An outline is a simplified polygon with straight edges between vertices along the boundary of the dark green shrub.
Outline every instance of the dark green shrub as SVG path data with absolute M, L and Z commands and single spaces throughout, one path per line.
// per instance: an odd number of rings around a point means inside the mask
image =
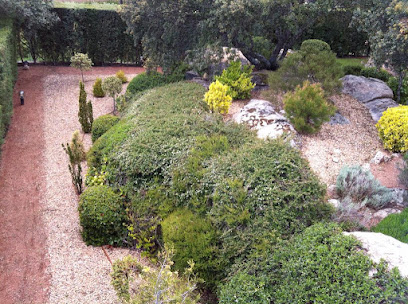
M 403 184 L 407 189 L 408 187 L 408 152 L 404 154 L 403 160 L 403 164 L 401 168 L 399 168 L 400 173 L 399 174 L 399 179 L 402 185 Z
M 176 211 L 168 216 L 161 224 L 164 244 L 170 248 L 174 248 L 174 254 L 173 259 L 174 263 L 174 269 L 181 271 L 187 267 L 190 260 L 193 260 L 195 264 L 194 268 L 199 277 L 205 281 L 210 287 L 217 279 L 215 274 L 219 271 L 216 264 L 217 254 L 216 239 L 216 232 L 210 220 L 193 214 L 191 211 L 185 209 Z
M 80 223 L 82 227 L 82 236 L 85 242 L 89 245 L 99 246 L 108 244 L 115 245 L 121 245 L 126 235 L 126 229 L 124 225 L 126 218 L 126 213 L 123 205 L 121 196 L 115 193 L 110 187 L 102 185 L 87 188 L 80 197 L 79 208 Z
M 390 214 L 380 222 L 377 226 L 371 230 L 375 232 L 380 232 L 387 235 L 391 236 L 401 241 L 401 242 L 408 243 L 408 207 L 402 213 L 398 214 Z
M 341 65 L 337 62 L 335 54 L 330 50 L 330 46 L 325 42 L 317 40 L 307 40 L 303 42 L 299 51 L 289 56 L 283 61 L 281 66 L 277 73 L 269 80 L 271 87 L 277 87 L 284 90 L 292 90 L 307 80 L 312 83 L 320 83 L 325 91 L 328 93 L 335 93 L 341 88 L 341 81 L 339 80 L 343 73 Z
M 90 133 L 92 129 L 93 119 L 93 112 L 92 105 L 91 101 L 86 102 L 87 96 L 87 95 L 84 88 L 84 83 L 80 81 L 80 86 L 79 105 L 79 109 L 78 116 L 82 129 L 84 133 Z
M 336 182 L 337 192 L 343 204 L 353 204 L 360 208 L 365 206 L 370 207 L 375 209 L 379 209 L 383 207 L 392 200 L 392 194 L 390 190 L 380 184 L 369 171 L 365 171 L 362 167 L 358 166 L 348 167 L 346 166 L 341 169 Z
M 253 302 L 248 297 L 248 303 L 300 303 L 331 303 L 335 304 L 348 303 L 374 303 L 378 304 L 387 303 L 399 303 L 408 296 L 408 280 L 403 278 L 396 269 L 389 272 L 385 263 L 375 264 L 361 251 L 359 242 L 351 236 L 344 236 L 337 225 L 321 223 L 308 228 L 302 233 L 296 236 L 292 240 L 281 242 L 270 250 L 267 255 L 253 259 L 240 266 L 241 270 L 232 276 L 229 282 L 221 286 L 220 293 L 220 303 L 232 303 L 229 299 L 239 298 L 238 303 L 246 303 L 246 295 L 242 293 L 242 289 L 249 289 Z M 369 275 L 374 269 L 374 276 Z M 243 283 L 234 285 L 233 282 Z M 255 285 L 259 288 L 250 288 Z M 248 281 L 243 281 L 244 277 Z
M 253 66 L 249 66 L 247 65 L 243 67 L 240 61 L 234 61 L 230 63 L 228 68 L 223 71 L 221 76 L 216 76 L 214 79 L 229 87 L 227 94 L 234 99 L 245 99 L 250 97 L 250 93 L 255 86 L 256 85 L 251 82 L 252 78 L 252 74 Z
M 4 19 L 0 18 L 0 111 L 0 148 L 11 118 L 13 110 L 13 90 L 17 75 L 16 40 L 17 35 L 12 20 Z
M 363 70 L 363 65 L 348 64 L 350 65 L 345 65 L 341 68 L 343 68 L 343 74 L 346 75 L 353 75 L 360 76 L 361 74 L 362 68 Z
M 100 78 L 96 78 L 96 80 L 93 86 L 93 93 L 94 97 L 105 97 L 105 93 L 102 88 L 102 79 Z
M 93 123 L 92 128 L 92 142 L 94 142 L 101 136 L 105 133 L 119 121 L 120 119 L 119 117 L 109 114 L 98 117 Z
M 404 78 L 402 88 L 401 86 L 400 100 L 400 104 L 408 105 L 408 78 Z M 399 80 L 395 77 L 390 77 L 387 83 L 388 86 L 392 89 L 394 94 L 394 98 L 397 99 L 397 92 Z
M 383 69 L 378 69 L 374 67 L 366 67 L 361 70 L 361 76 L 379 79 L 385 82 L 387 82 L 392 75 L 390 73 Z
M 270 58 L 272 54 L 273 50 L 275 46 L 272 44 L 270 40 L 260 36 L 255 36 L 257 37 L 253 37 L 253 51 L 260 54 L 266 58 Z
M 167 77 L 162 74 L 157 72 L 152 72 L 148 73 L 142 73 L 133 78 L 130 82 L 127 88 L 127 92 L 130 94 L 134 94 L 156 87 L 162 86 L 166 84 L 167 84 L 166 78 Z
M 303 87 L 298 86 L 294 93 L 287 93 L 284 97 L 284 109 L 288 118 L 298 132 L 305 133 L 315 133 L 319 131 L 323 123 L 329 121 L 331 116 L 335 113 L 335 108 L 327 103 L 322 89 L 319 84 L 310 84 L 307 80 L 303 85 Z

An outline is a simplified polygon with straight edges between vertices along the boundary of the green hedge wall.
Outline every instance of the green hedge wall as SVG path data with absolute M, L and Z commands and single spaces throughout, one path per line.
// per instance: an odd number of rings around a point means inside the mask
M 3 140 L 5 132 L 9 124 L 13 109 L 13 89 L 17 74 L 17 70 L 16 43 L 15 38 L 16 36 L 15 29 L 11 20 L 0 19 L 0 148 Z
M 44 61 L 56 63 L 59 62 L 69 62 L 70 58 L 74 52 L 88 53 L 89 56 L 96 65 L 101 65 L 105 63 L 139 63 L 141 52 L 141 46 L 134 46 L 134 41 L 132 36 L 126 33 L 126 25 L 122 20 L 117 12 L 108 10 L 80 9 L 76 9 L 54 8 L 55 13 L 59 16 L 60 20 L 49 29 L 43 29 L 39 31 L 36 54 Z

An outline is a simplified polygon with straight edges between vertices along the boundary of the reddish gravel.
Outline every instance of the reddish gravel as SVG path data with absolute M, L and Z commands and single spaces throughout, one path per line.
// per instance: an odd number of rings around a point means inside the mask
M 3 148 L 0 166 L 0 298 L 0 304 L 17 303 L 45 303 L 49 302 L 50 275 L 47 271 L 48 264 L 46 243 L 47 238 L 42 217 L 43 207 L 41 201 L 45 191 L 45 180 L 44 153 L 45 149 L 44 128 L 44 89 L 45 77 L 52 74 L 80 75 L 79 71 L 72 68 L 66 67 L 33 66 L 27 71 L 19 70 L 19 77 L 14 90 L 14 115 Z M 136 74 L 142 72 L 143 68 L 131 67 L 117 67 L 94 68 L 90 71 L 85 72 L 84 75 L 111 75 L 121 69 L 127 74 Z M 19 90 L 25 90 L 25 105 L 21 107 L 18 95 Z

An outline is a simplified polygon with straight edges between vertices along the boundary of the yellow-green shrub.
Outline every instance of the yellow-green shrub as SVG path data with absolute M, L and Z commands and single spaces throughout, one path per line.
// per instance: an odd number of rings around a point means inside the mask
M 128 80 L 124 72 L 122 71 L 124 70 L 120 70 L 116 73 L 116 77 L 120 79 L 122 82 L 123 83 L 127 83 L 128 81 Z
M 93 86 L 93 93 L 94 97 L 105 97 L 105 93 L 102 88 L 102 80 L 101 78 L 97 78 Z
M 385 111 L 376 126 L 378 130 L 379 136 L 383 142 L 384 148 L 390 150 L 394 152 L 404 152 L 408 151 L 408 106 L 398 106 L 400 107 L 390 108 Z
M 222 114 L 227 114 L 229 110 L 230 104 L 231 106 L 232 97 L 227 94 L 229 88 L 227 85 L 223 85 L 220 81 L 217 80 L 210 85 L 209 90 L 205 95 L 204 99 L 210 108 L 210 110 L 214 112 L 218 112 Z

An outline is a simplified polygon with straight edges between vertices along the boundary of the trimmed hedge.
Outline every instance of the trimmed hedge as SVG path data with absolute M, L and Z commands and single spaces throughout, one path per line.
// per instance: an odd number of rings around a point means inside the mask
M 133 37 L 126 33 L 127 26 L 116 11 L 106 10 L 54 8 L 54 11 L 58 16 L 60 20 L 48 29 L 43 27 L 38 33 L 37 49 L 35 53 L 46 61 L 55 63 L 60 62 L 68 62 L 74 52 L 87 53 L 90 58 L 95 65 L 101 65 L 105 63 L 114 63 L 119 62 L 140 64 L 141 46 L 135 46 Z
M 120 118 L 116 116 L 110 114 L 106 114 L 95 119 L 92 125 L 92 142 L 94 142 L 101 136 L 117 123 L 119 122 Z
M 10 122 L 10 120 L 13 110 L 13 90 L 17 75 L 16 39 L 15 29 L 11 20 L 0 19 L 0 149 L 2 144 L 5 133 Z

